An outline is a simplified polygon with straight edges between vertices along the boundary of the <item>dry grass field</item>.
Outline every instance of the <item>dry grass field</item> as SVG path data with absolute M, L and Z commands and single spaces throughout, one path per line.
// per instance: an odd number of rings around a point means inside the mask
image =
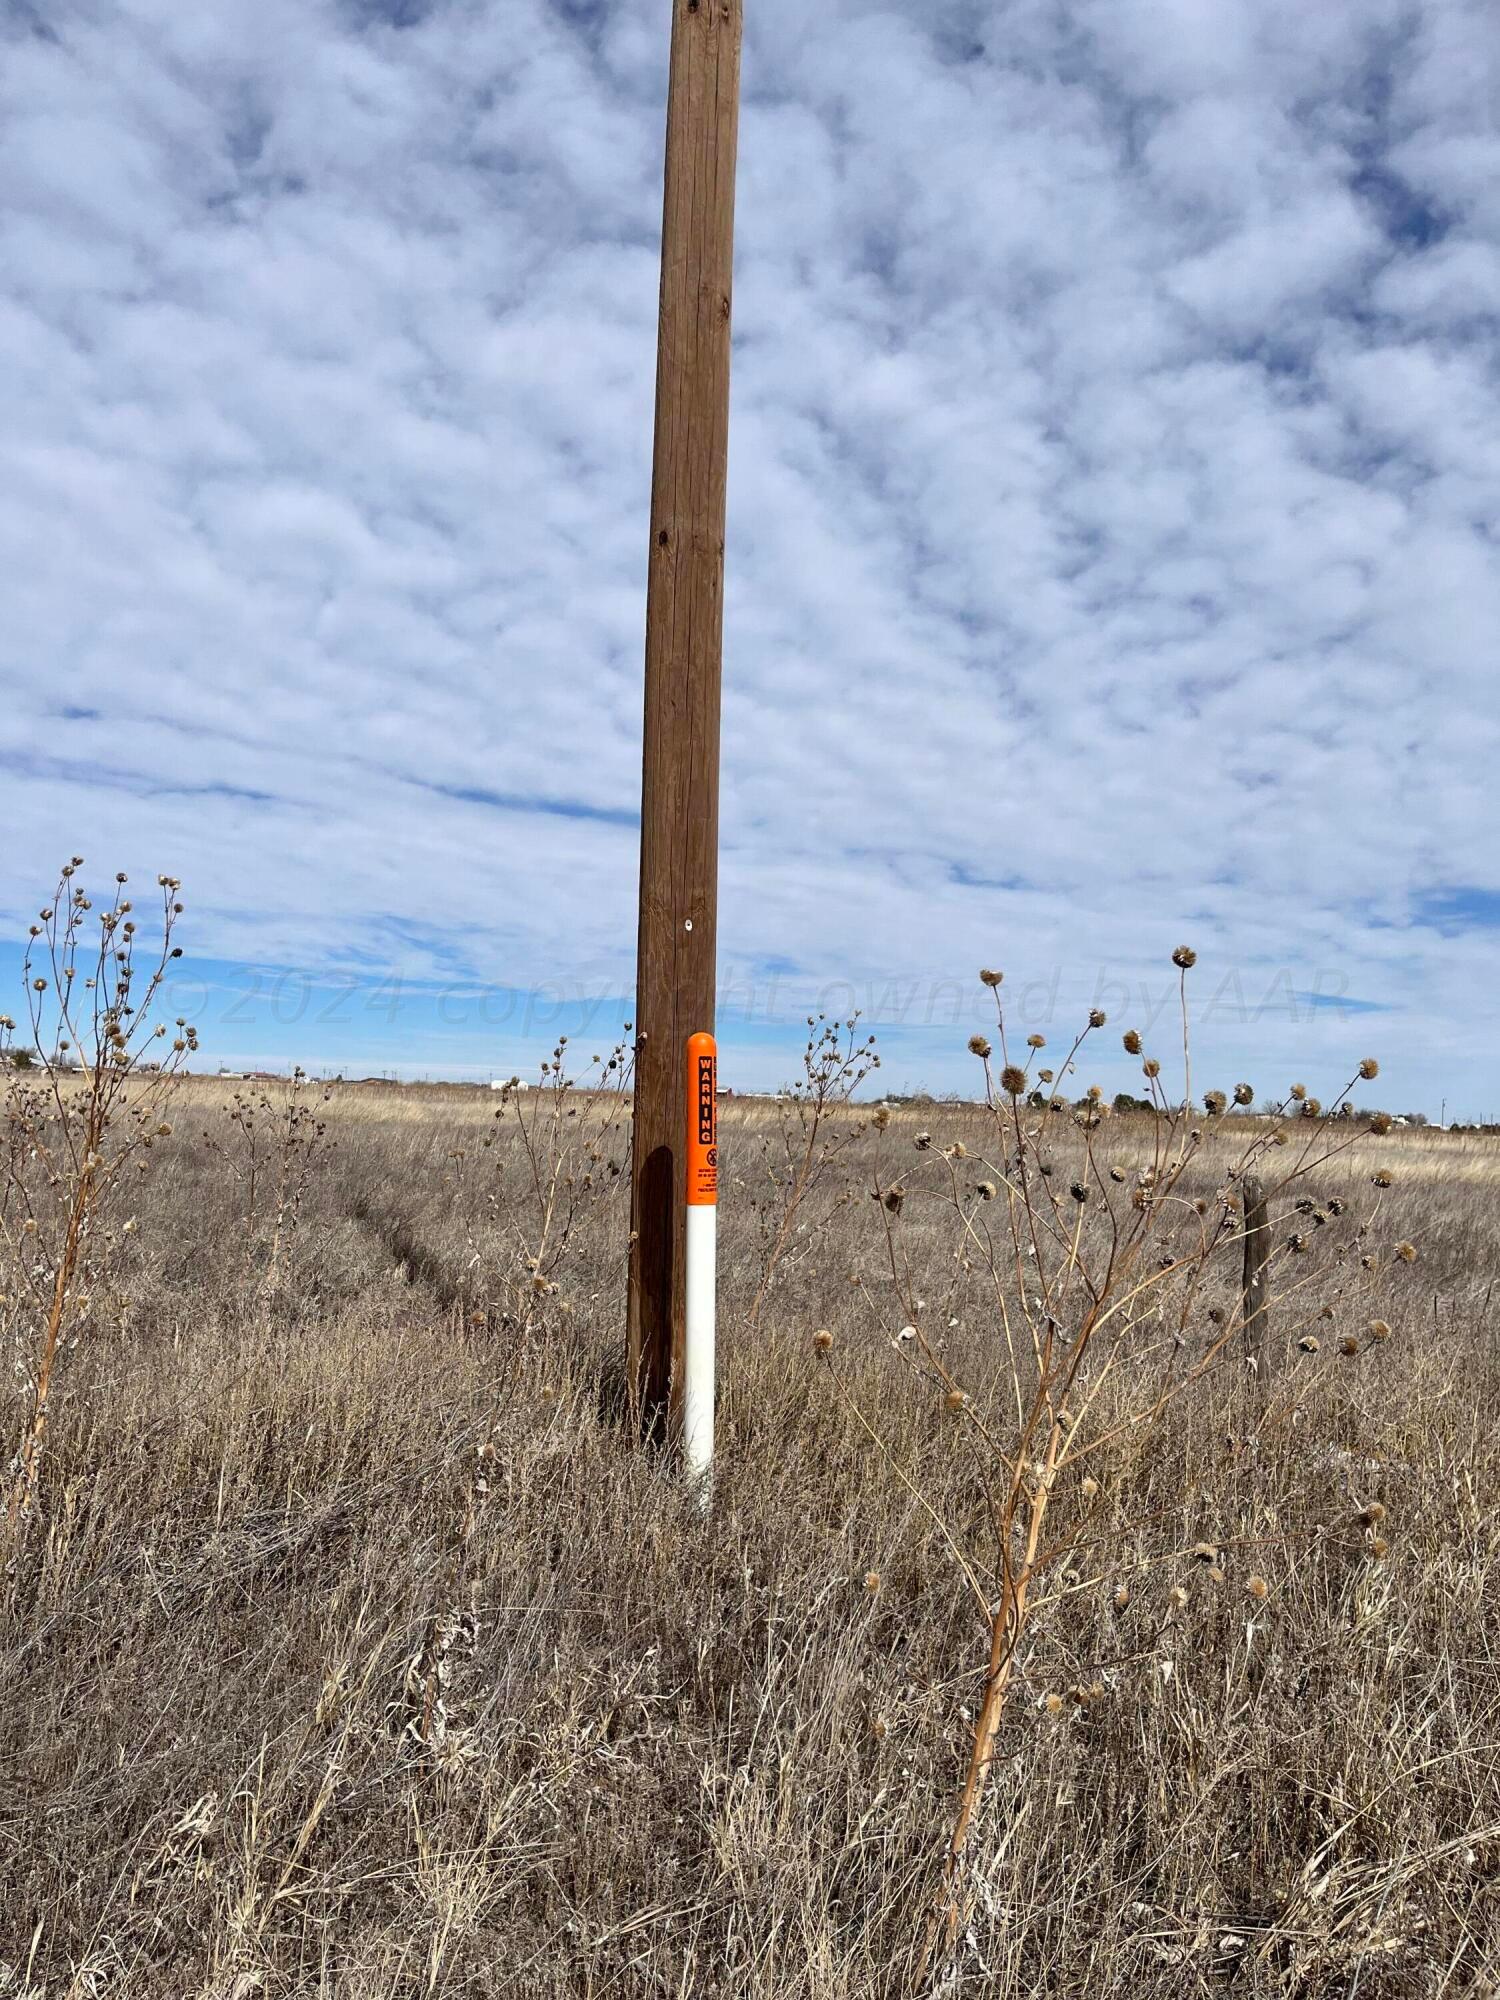
M 981 1108 L 898 1109 L 884 1130 L 846 1110 L 765 1286 L 789 1185 L 780 1131 L 798 1107 L 730 1106 L 723 1135 L 720 1454 L 710 1515 L 632 1438 L 621 1371 L 628 1137 L 620 1098 L 534 1096 L 531 1150 L 486 1092 L 309 1088 L 302 1112 L 275 1086 L 248 1131 L 223 1082 L 182 1080 L 146 1163 L 117 1186 L 77 1345 L 61 1354 L 32 1531 L 13 1543 L 0 1609 L 0 1996 L 516 1996 L 516 2000 L 866 2000 L 921 1991 L 1063 2000 L 1213 1994 L 1366 2000 L 1495 1992 L 1500 1960 L 1500 1657 L 1496 1626 L 1500 1376 L 1490 1296 L 1500 1263 L 1500 1142 L 1417 1130 L 1364 1137 L 1310 1177 L 1317 1237 L 1274 1311 L 1278 1396 L 1254 1413 L 1233 1371 L 1205 1372 L 1152 1424 L 1117 1434 L 1055 1489 L 1061 1551 L 1030 1611 L 967 1854 L 965 1909 L 951 1951 L 917 1973 L 984 1687 L 987 1632 L 963 1566 L 989 1590 L 994 1453 L 1016 1374 L 1004 1348 L 1026 1269 L 972 1254 L 996 1133 Z M 1231 1291 L 1218 1266 L 1108 1402 L 1213 1338 Z M 1154 1145 L 1151 1119 L 1123 1117 L 1093 1135 L 1094 1160 L 1135 1176 Z M 1087 1135 L 1064 1116 L 1044 1138 L 1058 1189 L 1084 1173 Z M 1392 1174 L 1357 1260 L 1322 1249 L 1362 1212 L 1375 1172 Z M 1192 1174 L 1206 1188 L 1252 1121 L 1211 1123 Z M 912 1309 L 959 1396 L 938 1394 L 900 1336 Z M 0 1403 L 9 1439 L 26 1420 L 20 1362 Z M 6 1275 L 7 1337 L 25 1336 L 14 1273 Z M 569 1155 L 556 1200 L 535 1174 Z M 1279 1243 L 1298 1213 L 1273 1199 Z

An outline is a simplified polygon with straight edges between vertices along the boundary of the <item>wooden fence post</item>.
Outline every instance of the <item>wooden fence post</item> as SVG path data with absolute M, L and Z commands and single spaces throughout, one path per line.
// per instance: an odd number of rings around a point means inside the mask
M 1268 1385 L 1270 1370 L 1270 1325 L 1267 1292 L 1267 1267 L 1271 1250 L 1269 1214 L 1264 1186 L 1258 1176 L 1246 1176 L 1241 1184 L 1244 1228 L 1244 1252 L 1242 1290 L 1242 1351 L 1249 1371 L 1253 1374 L 1257 1387 L 1263 1390 Z

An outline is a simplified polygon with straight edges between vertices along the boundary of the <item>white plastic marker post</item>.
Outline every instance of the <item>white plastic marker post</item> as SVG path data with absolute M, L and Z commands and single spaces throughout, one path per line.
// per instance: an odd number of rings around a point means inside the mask
M 687 1081 L 684 1380 L 681 1401 L 681 1433 L 684 1467 L 690 1479 L 701 1482 L 705 1500 L 710 1487 L 714 1447 L 717 1165 L 717 1063 L 715 1038 L 701 1031 L 690 1035 L 686 1043 Z

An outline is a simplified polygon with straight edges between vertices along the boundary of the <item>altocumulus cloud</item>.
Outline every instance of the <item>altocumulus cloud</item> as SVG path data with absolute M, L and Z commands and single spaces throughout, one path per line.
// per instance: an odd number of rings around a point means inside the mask
M 746 36 L 727 617 L 722 938 L 732 977 L 776 967 L 782 995 L 967 975 L 982 961 L 1059 979 L 1059 1020 L 1110 983 L 1152 981 L 1179 937 L 1239 979 L 1247 1004 L 1206 1025 L 1210 1054 L 1316 1065 L 1379 1039 L 1395 1086 L 1416 1097 L 1477 1062 L 1499 962 L 1496 748 L 1500 26 L 1487 0 L 1102 0 L 856 4 L 753 0 Z M 666 7 L 641 0 L 263 0 L 256 7 L 11 0 L 0 72 L 6 710 L 0 900 L 18 918 L 63 852 L 189 878 L 198 947 L 223 956 L 534 984 L 585 972 L 629 986 Z M 1281 992 L 1343 992 L 1383 1011 L 1354 1023 L 1329 1006 L 1254 1010 Z

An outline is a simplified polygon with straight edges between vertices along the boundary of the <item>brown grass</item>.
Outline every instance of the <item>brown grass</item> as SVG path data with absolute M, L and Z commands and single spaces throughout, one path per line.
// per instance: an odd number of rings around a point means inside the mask
M 984 1505 L 983 1473 L 966 1434 L 892 1359 L 897 1312 L 871 1179 L 908 1155 L 918 1126 L 982 1147 L 980 1112 L 932 1105 L 862 1134 L 838 1162 L 843 1201 L 814 1206 L 747 1336 L 775 1206 L 762 1143 L 779 1113 L 725 1106 L 720 1448 L 713 1519 L 704 1520 L 622 1422 L 624 1186 L 603 1175 L 534 1309 L 524 1310 L 527 1232 L 495 1185 L 516 1186 L 514 1145 L 489 1093 L 337 1089 L 291 1231 L 230 1172 L 226 1086 L 190 1081 L 132 1201 L 135 1222 L 54 1410 L 38 1529 L 16 1559 L 0 1613 L 0 1993 L 160 1995 L 481 1995 L 843 2000 L 908 1993 L 972 1733 L 984 1637 L 942 1532 L 891 1462 L 954 1524 Z M 1362 1196 L 1374 1167 L 1395 1164 L 1381 1232 L 1416 1243 L 1419 1262 L 1382 1268 L 1371 1303 L 1393 1334 L 1346 1363 L 1326 1338 L 1284 1423 L 1238 1451 L 1227 1390 L 1191 1391 L 1145 1449 L 1111 1464 L 1091 1530 L 1030 1627 L 975 1837 L 974 1904 L 945 1990 L 954 1994 L 1428 1996 L 1492 1992 L 1500 1950 L 1500 1691 L 1494 1618 L 1500 1369 L 1491 1328 L 1500 1144 L 1471 1136 L 1400 1132 L 1362 1142 L 1319 1179 L 1320 1194 Z M 901 1223 L 917 1284 L 947 1304 L 944 1357 L 981 1403 L 1000 1379 L 979 1274 L 954 1271 L 951 1211 L 911 1198 Z M 807 1336 L 829 1326 L 854 1408 L 834 1392 Z M 1064 1180 L 1083 1142 L 1070 1126 L 1055 1141 Z M 1108 1145 L 1128 1159 L 1133 1123 L 1117 1121 Z M 19 1392 L 0 1405 L 10 1435 L 25 1416 Z

